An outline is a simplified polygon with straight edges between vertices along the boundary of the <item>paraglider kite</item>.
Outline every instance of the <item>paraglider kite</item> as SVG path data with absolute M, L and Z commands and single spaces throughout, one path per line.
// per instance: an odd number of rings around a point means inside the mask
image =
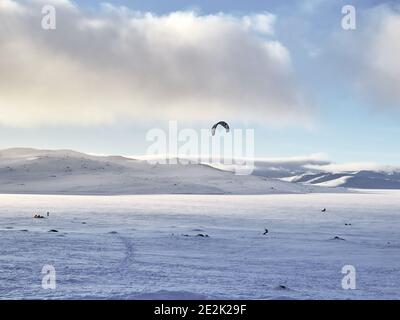
M 226 132 L 228 133 L 230 129 L 228 124 L 227 123 L 223 121 L 219 121 L 219 122 L 213 125 L 211 129 L 213 137 L 215 135 L 216 129 L 218 126 L 219 125 L 220 125 L 225 128 Z

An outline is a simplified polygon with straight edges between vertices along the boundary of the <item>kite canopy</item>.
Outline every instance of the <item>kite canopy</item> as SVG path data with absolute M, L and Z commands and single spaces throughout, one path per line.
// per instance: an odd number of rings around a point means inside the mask
M 230 129 L 229 125 L 224 121 L 219 121 L 219 122 L 213 125 L 211 129 L 213 137 L 215 135 L 216 129 L 219 125 L 225 128 L 226 132 L 228 133 Z

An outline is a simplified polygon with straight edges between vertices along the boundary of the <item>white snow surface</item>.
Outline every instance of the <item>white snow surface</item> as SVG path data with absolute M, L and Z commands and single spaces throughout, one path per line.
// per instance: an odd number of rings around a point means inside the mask
M 5 299 L 269 299 L 400 299 L 400 191 L 348 193 L 251 195 L 129 195 L 107 196 L 39 195 L 0 195 L 0 298 Z M 42 278 L 41 269 L 48 263 L 56 268 L 56 290 L 46 290 L 41 287 Z M 341 272 L 343 265 L 353 265 L 356 269 L 356 290 L 344 290 L 340 284 L 344 276 Z M 36 213 L 45 215 L 48 210 L 51 216 L 42 219 L 31 218 Z M 263 236 L 265 227 L 270 232 Z M 203 238 L 197 234 L 209 235 Z M 346 240 L 336 240 L 336 236 Z M 59 232 L 48 232 L 53 229 Z
M 353 176 L 342 176 L 342 177 L 335 179 L 324 182 L 318 183 L 314 185 L 329 187 L 337 187 L 342 185 L 346 183 L 346 181 L 352 177 Z M 311 181 L 310 182 L 311 184 Z

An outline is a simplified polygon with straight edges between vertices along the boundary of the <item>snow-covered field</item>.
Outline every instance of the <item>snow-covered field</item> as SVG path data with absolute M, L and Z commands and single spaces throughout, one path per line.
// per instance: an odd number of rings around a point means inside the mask
M 279 299 L 283 298 L 306 299 L 398 299 L 400 294 L 400 191 L 368 191 L 368 193 L 284 194 L 268 195 L 143 195 L 119 196 L 0 195 L 0 298 L 53 299 L 68 298 L 133 299 L 176 298 Z M 42 265 L 52 264 L 56 270 L 57 287 L 54 291 L 41 289 Z M 356 290 L 343 290 L 341 268 L 349 264 L 356 268 Z M 50 218 L 32 219 L 34 213 L 44 214 L 50 210 Z M 269 233 L 263 236 L 264 228 L 268 228 Z M 346 240 L 334 239 L 335 235 Z M 325 206 L 327 213 L 320 212 Z M 49 232 L 52 228 L 59 232 Z

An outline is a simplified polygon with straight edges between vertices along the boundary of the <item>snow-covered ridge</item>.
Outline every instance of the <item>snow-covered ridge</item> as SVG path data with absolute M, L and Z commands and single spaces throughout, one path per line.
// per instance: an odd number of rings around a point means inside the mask
M 118 156 L 98 156 L 85 154 L 70 150 L 41 150 L 22 148 L 0 150 L 0 193 L 49 194 L 259 194 L 282 193 L 301 193 L 334 191 L 323 187 L 302 185 L 257 175 L 241 176 L 203 164 L 197 163 L 187 164 L 153 165 L 146 161 Z

